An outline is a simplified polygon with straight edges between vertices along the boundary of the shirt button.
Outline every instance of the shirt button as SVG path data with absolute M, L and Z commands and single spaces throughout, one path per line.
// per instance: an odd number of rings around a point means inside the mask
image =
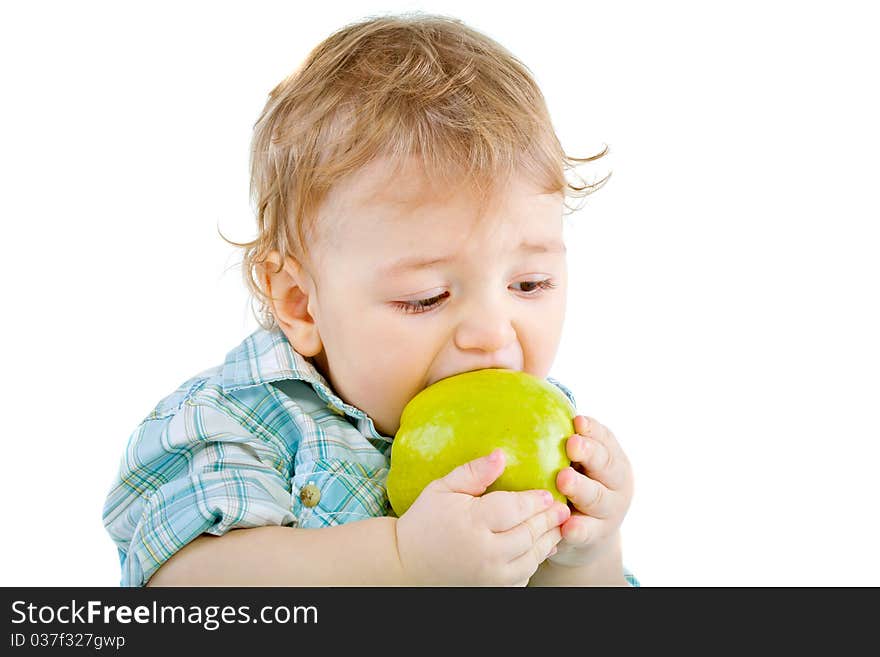
M 300 498 L 304 506 L 309 507 L 313 507 L 317 505 L 321 497 L 320 490 L 314 484 L 309 483 L 300 490 Z

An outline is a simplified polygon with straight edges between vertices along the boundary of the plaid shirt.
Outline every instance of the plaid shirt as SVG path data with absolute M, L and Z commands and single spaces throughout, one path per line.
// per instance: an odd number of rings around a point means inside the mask
M 276 525 L 314 529 L 392 513 L 385 491 L 392 439 L 378 433 L 371 419 L 364 412 L 342 401 L 312 364 L 293 349 L 280 329 L 258 329 L 227 355 L 224 364 L 196 374 L 160 402 L 132 433 L 104 507 L 102 519 L 120 554 L 122 586 L 142 586 L 171 555 L 203 533 L 221 535 L 232 529 Z M 570 390 L 548 376 L 547 380 L 556 385 L 575 403 Z M 626 571 L 628 582 L 639 585 Z

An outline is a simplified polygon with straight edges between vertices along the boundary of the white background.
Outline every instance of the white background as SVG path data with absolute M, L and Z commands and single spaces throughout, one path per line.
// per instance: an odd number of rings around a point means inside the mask
M 867 3 L 540 2 L 541 6 L 447 1 L 415 3 L 331 2 L 304 9 L 295 2 L 4 3 L 0 19 L 3 99 L 0 108 L 3 321 L 2 526 L 0 585 L 115 585 L 120 578 L 116 551 L 101 523 L 102 504 L 129 434 L 157 401 L 194 373 L 215 365 L 255 327 L 237 265 L 240 254 L 219 238 L 251 239 L 255 225 L 248 197 L 248 150 L 251 130 L 270 90 L 334 29 L 367 15 L 411 8 L 453 15 L 501 42 L 530 67 L 545 94 L 559 136 L 570 154 L 584 157 L 609 144 L 611 154 L 584 172 L 595 179 L 613 170 L 611 181 L 567 221 L 571 285 L 565 335 L 552 373 L 576 393 L 580 410 L 613 429 L 636 469 L 636 495 L 623 526 L 625 562 L 646 585 L 880 585 L 878 508 L 880 326 L 878 41 Z

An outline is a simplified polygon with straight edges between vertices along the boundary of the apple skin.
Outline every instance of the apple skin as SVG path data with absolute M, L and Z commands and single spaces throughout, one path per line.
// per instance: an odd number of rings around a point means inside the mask
M 386 484 L 389 501 L 398 517 L 404 513 L 429 483 L 446 475 L 457 466 L 486 455 L 499 446 L 504 450 L 506 466 L 502 474 L 486 491 L 545 489 L 550 491 L 556 500 L 565 503 L 567 498 L 559 492 L 555 483 L 558 472 L 571 464 L 565 449 L 565 440 L 573 434 L 576 410 L 564 393 L 551 383 L 527 373 L 504 369 L 484 369 L 464 373 L 437 381 L 413 397 L 403 410 L 399 428 L 392 443 L 391 462 Z

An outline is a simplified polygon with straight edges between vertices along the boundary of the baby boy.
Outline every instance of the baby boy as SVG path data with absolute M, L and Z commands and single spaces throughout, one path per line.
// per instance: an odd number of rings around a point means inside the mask
M 250 173 L 259 234 L 243 247 L 245 280 L 258 303 L 260 328 L 228 354 L 223 364 L 190 378 L 157 405 L 132 434 L 104 509 L 104 522 L 120 553 L 123 585 L 636 585 L 623 566 L 619 530 L 633 495 L 632 468 L 611 431 L 593 419 L 578 415 L 565 447 L 573 464 L 559 473 L 556 484 L 570 504 L 555 503 L 545 490 L 482 493 L 504 470 L 504 452 L 499 449 L 432 482 L 402 517 L 393 517 L 385 491 L 391 446 L 404 405 L 421 390 L 444 377 L 482 368 L 508 368 L 548 379 L 575 402 L 570 390 L 547 376 L 559 344 L 566 307 L 567 275 L 562 223 L 566 197 L 595 189 L 568 184 L 564 169 L 580 159 L 566 157 L 556 137 L 541 93 L 526 68 L 499 44 L 453 18 L 417 14 L 372 18 L 342 28 L 318 45 L 299 68 L 273 90 L 254 130 Z

